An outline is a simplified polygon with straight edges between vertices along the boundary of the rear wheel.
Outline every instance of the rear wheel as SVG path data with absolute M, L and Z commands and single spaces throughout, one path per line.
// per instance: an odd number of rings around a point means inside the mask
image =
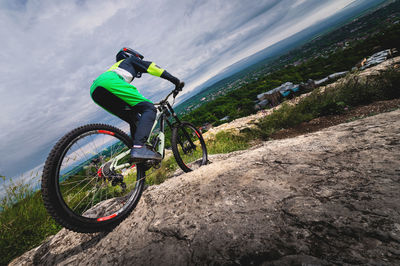
M 144 184 L 145 172 L 143 166 L 129 163 L 132 141 L 130 137 L 122 131 L 112 126 L 100 124 L 90 124 L 78 128 L 65 135 L 54 147 L 47 158 L 42 175 L 42 194 L 45 206 L 50 214 L 58 223 L 71 230 L 78 232 L 93 232 L 104 231 L 112 229 L 131 213 L 137 204 L 141 196 Z
M 189 172 L 200 167 L 201 166 L 207 164 L 207 152 L 206 145 L 202 136 L 200 132 L 191 124 L 187 122 L 182 122 L 173 128 L 171 144 L 173 153 L 176 160 L 181 169 L 186 172 Z

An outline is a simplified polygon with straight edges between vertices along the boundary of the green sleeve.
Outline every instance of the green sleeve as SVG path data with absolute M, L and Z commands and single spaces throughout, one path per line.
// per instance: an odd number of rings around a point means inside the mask
M 176 85 L 178 85 L 180 81 L 179 80 L 179 79 L 175 77 L 165 70 L 156 65 L 153 61 L 148 67 L 147 70 L 148 73 L 155 76 L 163 78 L 171 82 Z
M 165 70 L 156 65 L 153 61 L 149 66 L 147 70 L 148 73 L 155 76 L 160 77 L 161 77 L 162 74 Z

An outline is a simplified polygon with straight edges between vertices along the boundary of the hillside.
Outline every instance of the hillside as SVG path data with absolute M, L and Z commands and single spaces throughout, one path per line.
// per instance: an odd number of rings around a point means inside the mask
M 400 166 L 400 110 L 399 110 L 328 128 L 318 132 L 289 139 L 266 142 L 252 149 L 221 156 L 211 164 L 196 171 L 173 178 L 160 185 L 151 187 L 146 191 L 133 214 L 110 233 L 90 234 L 77 234 L 64 229 L 37 248 L 14 260 L 10 265 L 51 265 L 55 264 L 104 265 L 117 265 L 136 264 L 140 265 L 229 264 L 299 265 L 304 264 L 400 264 L 400 205 L 397 200 L 400 196 L 399 170 Z
M 259 111 L 255 114 L 244 117 L 239 118 L 232 121 L 228 123 L 225 123 L 216 127 L 212 128 L 204 134 L 206 139 L 212 136 L 221 131 L 226 131 L 237 132 L 245 128 L 252 127 L 258 121 L 264 117 L 267 116 L 282 107 L 282 105 L 279 105 L 273 108 Z M 317 89 L 320 91 L 324 91 L 326 87 L 334 87 L 339 84 L 345 82 L 346 80 L 356 76 L 361 77 L 367 77 L 377 75 L 383 71 L 394 68 L 398 68 L 400 63 L 400 56 L 397 56 L 382 63 L 367 69 L 357 72 L 351 74 L 332 83 L 321 87 Z M 306 93 L 292 99 L 285 101 L 287 103 L 291 105 L 296 104 L 301 99 L 306 97 L 312 93 Z

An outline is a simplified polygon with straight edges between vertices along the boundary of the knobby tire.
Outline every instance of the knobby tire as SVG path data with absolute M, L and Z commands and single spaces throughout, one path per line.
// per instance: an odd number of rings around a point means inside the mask
M 205 142 L 201 133 L 194 125 L 188 122 L 181 122 L 173 127 L 172 133 L 171 144 L 173 153 L 176 161 L 179 166 L 184 172 L 188 172 L 192 171 L 197 168 L 208 163 L 208 158 L 206 146 Z M 190 146 L 194 145 L 193 148 Z
M 99 219 L 98 217 L 85 217 L 85 213 L 75 213 L 70 206 L 66 203 L 61 191 L 61 186 L 65 180 L 60 181 L 62 163 L 69 149 L 74 145 L 74 140 L 77 144 L 80 138 L 84 138 L 89 134 L 94 135 L 93 139 L 97 138 L 96 134 L 107 134 L 113 137 L 118 141 L 116 146 L 119 147 L 120 143 L 125 149 L 131 149 L 132 145 L 132 139 L 125 133 L 119 129 L 109 125 L 101 124 L 90 124 L 75 129 L 68 133 L 58 141 L 51 151 L 45 163 L 42 178 L 41 188 L 43 201 L 48 212 L 58 223 L 67 228 L 76 232 L 88 233 L 111 230 L 125 219 L 133 210 L 136 206 L 142 194 L 144 186 L 145 170 L 143 165 L 136 165 L 137 174 L 135 184 L 132 192 L 120 197 L 116 197 L 108 200 L 115 200 L 114 205 L 123 205 L 119 213 L 112 216 Z M 100 188 L 100 203 L 96 206 L 102 207 L 101 203 L 103 203 L 102 196 L 103 186 L 108 190 L 108 186 L 113 189 L 104 176 Z M 90 176 L 91 179 L 99 180 L 95 173 L 94 176 Z M 93 192 L 92 206 L 97 192 Z M 104 170 L 107 161 L 104 161 L 101 169 Z M 70 179 L 74 178 L 78 174 L 72 174 Z M 126 191 L 122 188 L 116 187 L 124 192 Z M 97 188 L 97 181 L 93 181 Z M 92 181 L 87 181 L 90 186 Z M 99 155 L 99 160 L 103 157 Z M 83 182 L 78 180 L 73 182 Z M 123 187 L 121 182 L 120 187 Z

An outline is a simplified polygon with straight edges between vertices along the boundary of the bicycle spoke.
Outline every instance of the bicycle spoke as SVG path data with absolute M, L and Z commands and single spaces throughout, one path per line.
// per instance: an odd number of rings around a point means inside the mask
M 79 182 L 82 183 L 82 181 L 94 178 L 94 176 L 92 177 L 87 177 L 81 180 L 73 181 L 66 183 L 66 181 L 64 181 L 61 183 L 59 184 L 64 186 L 77 183 Z M 76 177 L 75 175 L 74 177 Z
M 75 192 L 75 196 L 71 197 L 74 198 L 82 192 L 84 188 L 85 188 L 94 180 L 92 180 L 90 181 L 76 193 Z M 68 195 L 68 193 L 64 193 L 67 195 Z M 70 189 L 69 191 L 71 191 Z
M 76 185 L 66 192 L 64 193 L 67 194 L 75 188 L 81 184 L 87 179 L 91 180 L 89 179 L 93 180 L 94 177 L 95 179 L 94 175 L 93 177 L 89 177 L 82 180 Z M 90 184 L 90 181 L 89 182 Z
M 91 204 L 91 208 L 93 208 L 93 206 L 96 194 L 97 194 L 99 190 L 101 195 L 102 187 L 100 187 L 97 191 L 97 192 L 93 194 L 92 201 L 89 201 L 88 205 L 85 207 L 84 211 L 86 211 L 89 204 L 90 206 Z M 102 199 L 100 195 L 99 203 L 100 201 L 101 203 L 101 199 Z
M 84 152 L 82 148 L 79 144 L 78 141 L 79 143 L 79 139 L 76 143 L 76 144 L 79 148 L 77 151 L 79 150 L 87 162 L 88 160 L 88 158 L 87 158 L 85 153 Z
M 73 209 L 75 211 L 77 207 L 81 204 L 81 202 L 87 198 L 90 194 L 91 193 L 86 193 L 86 196 L 81 199 L 78 203 Z M 78 193 L 74 196 L 79 195 L 79 193 Z

